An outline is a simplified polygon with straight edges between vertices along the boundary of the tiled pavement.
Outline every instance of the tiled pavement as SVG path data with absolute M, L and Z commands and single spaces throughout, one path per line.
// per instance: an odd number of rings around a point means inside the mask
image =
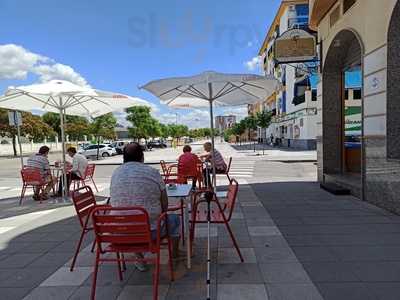
M 255 177 L 241 180 L 238 203 L 231 224 L 245 259 L 241 264 L 225 230 L 222 226 L 212 228 L 212 299 L 227 299 L 318 300 L 399 299 L 400 291 L 400 218 L 391 214 L 350 197 L 335 197 L 319 189 L 315 182 L 300 181 L 302 164 L 288 165 L 258 161 L 255 167 Z M 38 205 L 30 202 L 20 209 L 16 209 L 11 200 L 7 203 L 0 200 L 0 207 L 12 214 L 14 206 L 15 218 L 3 216 L 0 220 L 0 230 L 4 230 L 0 240 L 0 299 L 89 299 L 93 257 L 89 250 L 90 240 L 86 241 L 84 250 L 80 255 L 76 269 L 71 273 L 68 268 L 79 233 L 79 227 L 71 207 L 64 204 L 43 204 L 38 210 Z M 160 299 L 205 299 L 205 228 L 199 228 L 195 244 L 196 254 L 193 260 L 193 267 L 189 272 L 181 261 L 175 264 L 176 282 L 169 283 L 165 265 L 161 276 Z M 97 293 L 97 299 L 152 299 L 151 273 L 139 273 L 130 265 L 124 276 L 124 282 L 119 282 L 115 265 L 104 265 L 100 269 Z

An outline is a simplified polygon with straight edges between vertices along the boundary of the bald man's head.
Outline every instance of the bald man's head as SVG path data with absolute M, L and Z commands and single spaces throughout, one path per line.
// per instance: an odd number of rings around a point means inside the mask
M 129 162 L 144 162 L 144 156 L 142 148 L 137 142 L 134 142 L 129 144 L 124 147 L 123 156 L 124 163 Z

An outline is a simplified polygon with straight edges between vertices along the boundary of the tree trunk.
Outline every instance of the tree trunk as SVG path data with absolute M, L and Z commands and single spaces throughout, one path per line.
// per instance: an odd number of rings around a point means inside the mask
M 16 143 L 16 138 L 14 134 L 12 137 L 13 153 L 13 154 L 16 158 L 17 154 Z

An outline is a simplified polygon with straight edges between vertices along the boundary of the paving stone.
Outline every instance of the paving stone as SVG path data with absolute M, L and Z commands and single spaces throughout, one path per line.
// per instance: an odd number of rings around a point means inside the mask
M 242 263 L 238 254 L 236 250 L 236 248 L 219 248 L 218 251 L 218 264 L 235 263 Z M 255 263 L 257 262 L 254 250 L 253 248 L 239 248 L 243 257 L 245 263 Z
M 354 263 L 354 272 L 358 278 L 362 281 L 369 282 L 400 282 L 400 261 L 391 261 L 389 262 L 364 262 Z
M 272 236 L 281 235 L 281 233 L 277 226 L 248 226 L 248 229 L 250 236 Z
M 316 285 L 322 296 L 324 300 L 336 300 L 340 299 L 363 300 L 376 300 L 377 298 L 372 290 L 368 289 L 364 283 L 346 283 L 343 282 L 339 283 L 317 283 Z
M 122 288 L 118 286 L 97 286 L 96 289 L 96 300 L 108 300 L 117 299 L 118 296 L 121 292 Z M 71 300 L 85 300 L 90 299 L 91 291 L 91 287 L 89 286 L 82 286 L 78 288 L 77 288 L 70 298 L 68 299 Z M 141 299 L 139 298 L 134 298 L 134 294 L 132 294 L 130 299 Z
M 67 300 L 77 288 L 75 287 L 66 287 L 61 286 L 57 287 L 39 287 L 35 289 L 26 296 L 23 300 L 51 300 L 55 299 L 60 300 Z
M 53 267 L 37 268 L 29 267 L 31 268 L 19 269 L 15 269 L 15 272 L 10 273 L 11 275 L 4 279 L 0 281 L 0 286 L 5 287 L 19 287 L 28 288 L 32 289 L 38 285 L 55 271 L 57 268 Z M 5 272 L 7 273 L 10 271 L 6 270 Z M 3 269 L 0 272 L 3 273 Z
M 236 241 L 239 247 L 243 247 L 244 248 L 249 246 L 250 244 L 251 246 L 251 237 L 248 235 L 234 235 Z M 233 241 L 232 240 L 230 236 L 223 236 L 218 238 L 218 247 L 222 248 L 233 247 L 234 247 Z
M 289 246 L 286 240 L 283 236 L 253 236 L 255 237 L 251 237 L 251 240 L 253 247 L 261 247 L 259 248 L 266 247 L 289 247 Z
M 40 286 L 77 286 L 82 285 L 85 280 L 89 277 L 93 270 L 93 267 L 76 267 L 72 273 L 69 268 L 63 267 L 59 269 L 42 283 Z
M 356 276 L 355 267 L 356 267 L 354 263 L 344 262 L 303 262 L 302 264 L 307 273 L 310 278 L 314 283 L 319 282 L 355 282 L 361 280 Z
M 303 267 L 300 263 L 294 262 L 285 263 L 279 262 L 281 263 L 272 263 L 260 264 L 259 267 L 263 275 L 264 281 L 267 283 L 311 283 L 310 279 L 307 273 Z
M 338 258 L 343 261 L 385 261 L 400 260 L 400 246 L 344 246 L 342 247 L 331 247 L 334 254 Z
M 337 261 L 337 258 L 335 256 L 328 247 L 305 246 L 294 246 L 296 247 L 291 247 L 297 258 L 300 262 L 316 262 L 333 261 Z
M 205 284 L 197 285 L 184 285 L 172 284 L 169 288 L 167 295 L 165 299 L 179 299 L 202 300 L 206 299 L 207 291 L 206 285 Z M 216 299 L 216 295 L 217 293 L 216 289 L 216 285 L 211 285 L 210 287 L 210 291 L 211 299 Z
M 9 288 L 1 287 L 0 290 L 1 299 L 14 300 L 19 300 L 21 299 L 31 291 L 31 288 L 23 287 L 16 288 L 16 287 Z
M 203 228 L 199 227 L 196 225 L 195 232 L 195 237 L 200 238 L 207 237 L 208 235 L 208 230 L 207 228 Z M 218 235 L 218 231 L 217 227 L 213 226 L 210 229 L 210 237 L 217 237 Z
M 69 254 L 63 253 L 57 253 L 52 251 L 43 255 L 31 263 L 30 266 L 35 267 L 60 267 L 66 263 L 66 262 L 69 258 L 71 254 L 70 252 Z
M 270 218 L 247 218 L 246 220 L 247 226 L 275 226 L 275 222 Z
M 123 281 L 119 281 L 118 269 L 117 264 L 108 263 L 106 264 L 101 264 L 98 271 L 97 280 L 97 287 L 108 286 L 123 286 L 127 284 L 129 279 L 132 275 L 135 269 L 132 265 L 127 264 L 127 269 L 123 273 Z M 92 286 L 93 274 L 92 272 L 89 277 L 84 281 L 83 285 Z
M 399 298 L 400 284 L 399 282 L 388 282 L 382 283 L 384 282 L 380 283 L 366 283 L 368 290 L 372 291 L 373 294 L 375 294 L 378 300 L 398 300 Z
M 43 254 L 41 253 L 15 253 L 0 261 L 0 269 L 3 268 L 22 268 L 28 265 Z
M 326 298 L 322 298 L 319 292 L 313 284 L 267 284 L 266 286 L 269 296 L 269 300 L 327 300 Z M 351 300 L 355 300 L 350 298 L 337 298 L 334 300 Z
M 243 263 L 239 264 L 224 264 L 218 265 L 218 275 L 217 279 L 218 283 L 225 284 L 262 284 L 263 280 L 262 276 L 257 264 L 252 264 Z
M 268 295 L 264 285 L 262 284 L 220 284 L 217 288 L 217 300 L 240 300 L 244 299 L 263 300 L 269 300 Z
M 296 257 L 291 249 L 286 247 L 278 248 L 279 247 L 274 248 L 270 247 L 257 247 L 259 248 L 254 248 L 256 256 L 258 263 L 262 263 L 283 262 L 296 262 L 298 261 Z

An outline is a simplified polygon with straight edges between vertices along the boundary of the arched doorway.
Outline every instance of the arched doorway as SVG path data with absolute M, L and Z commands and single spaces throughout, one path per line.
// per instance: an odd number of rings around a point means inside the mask
M 400 159 L 400 144 L 399 140 L 400 134 L 400 117 L 399 119 L 400 111 L 400 72 L 400 2 L 398 1 L 394 9 L 391 19 L 388 32 L 388 66 L 387 89 L 387 158 L 392 159 Z
M 350 30 L 343 30 L 337 34 L 330 46 L 325 59 L 323 69 L 323 172 L 325 181 L 332 182 L 344 187 L 350 189 L 353 194 L 361 198 L 362 194 L 363 146 L 362 138 L 363 134 L 362 121 L 362 65 L 363 47 L 356 33 Z

